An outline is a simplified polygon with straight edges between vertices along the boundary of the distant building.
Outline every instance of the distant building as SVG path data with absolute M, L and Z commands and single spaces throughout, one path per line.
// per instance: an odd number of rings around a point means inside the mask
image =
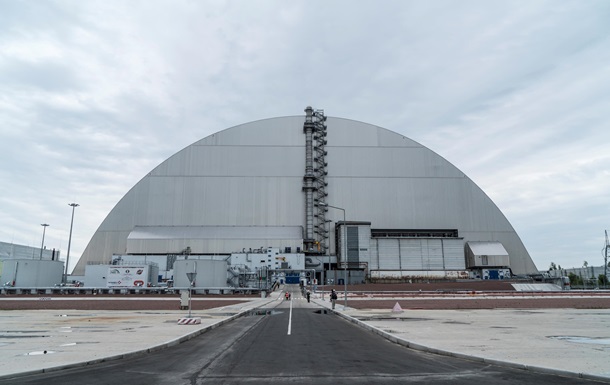
M 584 279 L 598 279 L 600 275 L 604 275 L 606 273 L 610 275 L 610 266 L 605 270 L 603 265 L 599 266 L 591 266 L 575 268 L 564 269 L 550 270 L 542 272 L 547 274 L 552 277 L 567 276 L 571 273 L 583 278 Z
M 512 274 L 536 274 L 538 270 L 515 230 L 491 199 L 464 173 L 433 151 L 402 135 L 374 125 L 347 119 L 326 117 L 322 111 L 307 107 L 305 115 L 274 118 L 247 123 L 215 133 L 181 150 L 156 167 L 126 193 L 100 225 L 84 251 L 74 271 L 78 275 L 84 274 L 86 265 L 98 263 L 110 264 L 114 255 L 194 255 L 224 256 L 229 263 L 239 253 L 246 254 L 253 250 L 279 249 L 281 254 L 305 254 L 305 269 L 315 270 L 315 279 L 321 279 L 345 268 L 353 281 L 415 277 L 459 278 L 470 277 L 508 278 Z M 477 157 L 487 152 L 473 143 L 472 156 Z M 266 265 L 268 269 L 276 268 L 274 259 Z M 487 249 L 495 251 L 493 256 L 480 253 Z
M 11 243 L 0 242 L 0 260 L 7 259 L 32 259 L 55 260 L 59 260 L 60 254 L 60 250 L 50 249 L 42 249 L 42 259 L 41 256 L 41 249 L 38 247 L 33 247 Z

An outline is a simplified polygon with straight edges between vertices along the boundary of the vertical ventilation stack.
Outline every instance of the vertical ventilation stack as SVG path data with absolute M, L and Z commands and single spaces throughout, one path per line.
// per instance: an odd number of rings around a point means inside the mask
M 326 138 L 327 133 L 326 118 L 323 110 L 314 110 L 308 106 L 305 110 L 306 116 L 303 130 L 306 138 L 306 155 L 304 183 L 303 190 L 305 194 L 305 204 L 306 232 L 304 242 L 306 252 L 326 254 L 328 234 L 326 219 L 327 208 L 318 206 L 319 201 L 325 203 L 328 194 L 326 190 L 327 184 L 326 177 L 328 173 L 326 169 L 327 165 L 325 158 L 327 154 L 325 147 L 327 143 Z

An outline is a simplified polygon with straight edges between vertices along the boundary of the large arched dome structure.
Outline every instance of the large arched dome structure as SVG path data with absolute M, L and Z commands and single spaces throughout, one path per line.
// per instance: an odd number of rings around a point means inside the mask
M 468 268 L 469 244 L 483 243 L 494 244 L 507 252 L 513 274 L 536 273 L 536 267 L 514 229 L 499 209 L 483 191 L 456 167 L 429 149 L 404 136 L 380 127 L 352 120 L 324 116 L 322 111 L 314 111 L 308 107 L 305 116 L 279 117 L 242 124 L 211 135 L 185 148 L 163 162 L 142 179 L 119 201 L 94 234 L 77 265 L 74 274 L 83 274 L 87 263 L 109 263 L 113 254 L 154 254 L 177 253 L 186 248 L 193 254 L 230 253 L 257 247 L 297 247 L 313 255 L 341 255 L 342 224 L 346 224 L 348 253 L 354 251 L 354 261 L 364 263 L 368 270 L 405 270 L 448 269 L 443 259 L 447 253 L 458 253 L 462 259 L 455 268 Z M 441 256 L 440 264 L 418 262 L 433 255 Z M 361 231 L 350 232 L 350 224 Z

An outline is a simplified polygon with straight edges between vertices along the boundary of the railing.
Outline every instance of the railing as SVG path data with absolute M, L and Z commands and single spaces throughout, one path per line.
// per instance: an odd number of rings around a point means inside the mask
M 130 294 L 155 295 L 170 295 L 179 294 L 180 290 L 188 290 L 188 287 L 90 287 L 73 287 L 69 286 L 55 287 L 7 287 L 0 288 L 0 295 L 120 295 Z M 196 294 L 212 295 L 247 294 L 257 294 L 266 289 L 255 287 L 230 287 L 194 287 L 190 289 Z

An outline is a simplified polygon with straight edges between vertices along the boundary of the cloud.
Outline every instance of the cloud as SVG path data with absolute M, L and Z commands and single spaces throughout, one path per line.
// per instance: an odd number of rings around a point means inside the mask
M 580 266 L 585 257 L 593 264 L 608 219 L 608 153 L 604 141 L 610 106 L 607 90 L 610 82 L 610 4 L 605 1 L 460 2 L 440 1 L 324 2 L 102 1 L 3 2 L 0 26 L 0 179 L 11 182 L 0 185 L 0 239 L 35 245 L 40 241 L 39 222 L 51 223 L 46 239 L 51 246 L 66 249 L 71 209 L 66 203 L 78 201 L 71 254 L 78 256 L 107 213 L 133 185 L 160 162 L 191 143 L 227 127 L 267 117 L 301 114 L 306 105 L 324 109 L 328 115 L 360 120 L 393 130 L 434 150 L 462 170 L 496 202 L 520 234 L 538 266 L 545 269 L 551 260 L 564 266 Z

